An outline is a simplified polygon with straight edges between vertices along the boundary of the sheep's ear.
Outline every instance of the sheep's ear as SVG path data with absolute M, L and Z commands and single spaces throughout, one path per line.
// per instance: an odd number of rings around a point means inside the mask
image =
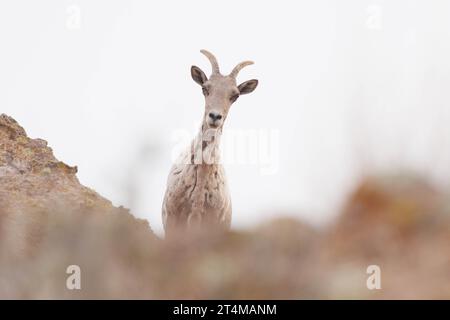
M 254 91 L 258 84 L 258 80 L 254 79 L 252 79 L 244 82 L 238 86 L 238 89 L 241 95 L 250 93 Z
M 196 66 L 192 66 L 191 69 L 191 75 L 194 81 L 200 85 L 201 85 L 208 80 L 205 74 L 200 68 Z

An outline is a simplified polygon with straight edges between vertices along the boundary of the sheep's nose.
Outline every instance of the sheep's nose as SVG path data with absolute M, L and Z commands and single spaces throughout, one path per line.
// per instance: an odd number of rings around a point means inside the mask
M 220 120 L 222 117 L 223 116 L 219 114 L 214 112 L 210 112 L 209 115 L 209 116 L 213 121 Z

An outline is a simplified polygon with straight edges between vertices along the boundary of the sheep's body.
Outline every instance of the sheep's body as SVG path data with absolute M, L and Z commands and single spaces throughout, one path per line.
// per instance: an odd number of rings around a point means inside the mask
M 163 225 L 167 235 L 195 227 L 229 229 L 231 222 L 231 200 L 226 181 L 224 169 L 220 163 L 219 145 L 224 122 L 231 106 L 239 96 L 253 91 L 259 82 L 255 79 L 246 81 L 237 86 L 236 77 L 240 70 L 246 66 L 254 63 L 250 61 L 245 61 L 238 64 L 228 76 L 221 75 L 217 60 L 211 53 L 205 50 L 200 51 L 210 60 L 212 68 L 212 75 L 208 78 L 201 69 L 195 66 L 191 66 L 191 75 L 194 81 L 202 87 L 202 91 L 205 98 L 205 109 L 200 132 L 186 151 L 182 154 L 169 173 L 162 211 Z
M 202 138 L 203 134 L 202 132 L 192 143 L 190 147 L 181 155 L 177 162 L 173 165 L 168 177 L 167 188 L 164 199 L 162 211 L 163 224 L 167 234 L 175 229 L 182 230 L 204 225 L 211 227 L 216 227 L 227 229 L 230 227 L 231 219 L 231 200 L 227 184 L 223 166 L 219 163 L 218 152 L 218 138 L 211 142 L 204 142 Z M 203 158 L 206 155 L 211 155 L 207 164 Z M 202 156 L 199 162 L 195 155 Z

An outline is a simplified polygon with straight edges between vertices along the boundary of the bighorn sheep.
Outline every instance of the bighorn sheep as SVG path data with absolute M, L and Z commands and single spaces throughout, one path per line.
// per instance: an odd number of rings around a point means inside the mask
M 222 128 L 230 107 L 237 99 L 241 95 L 250 93 L 258 86 L 258 80 L 249 80 L 237 86 L 236 77 L 241 69 L 254 63 L 250 61 L 245 61 L 238 64 L 229 75 L 224 76 L 220 72 L 218 62 L 214 55 L 204 49 L 200 51 L 208 58 L 212 66 L 212 73 L 209 80 L 201 69 L 196 66 L 191 66 L 191 75 L 194 81 L 201 86 L 205 100 L 205 109 L 200 131 L 191 143 L 189 148 L 182 154 L 173 166 L 169 174 L 162 210 L 163 225 L 167 236 L 175 230 L 183 230 L 201 226 L 214 227 L 229 229 L 231 222 L 231 200 L 226 181 L 223 167 L 220 163 L 219 147 Z

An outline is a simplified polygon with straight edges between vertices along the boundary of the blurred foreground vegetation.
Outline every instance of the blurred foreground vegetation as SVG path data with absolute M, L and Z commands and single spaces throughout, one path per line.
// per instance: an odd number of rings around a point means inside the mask
M 368 179 L 362 183 L 349 200 L 339 219 L 325 230 L 315 230 L 297 220 L 280 219 L 246 232 L 233 232 L 223 235 L 204 234 L 167 241 L 158 238 L 147 228 L 137 227 L 134 221 L 117 214 L 99 214 L 61 211 L 40 215 L 40 234 L 26 251 L 15 252 L 13 240 L 1 241 L 0 270 L 0 298 L 141 298 L 150 299 L 173 298 L 190 299 L 203 298 L 212 299 L 371 298 L 450 298 L 450 214 L 444 198 L 419 181 L 396 179 Z M 81 290 L 67 290 L 66 285 L 66 267 L 74 264 L 81 267 Z M 381 290 L 368 290 L 366 286 L 367 275 L 366 270 L 369 265 L 378 265 L 381 269 Z

